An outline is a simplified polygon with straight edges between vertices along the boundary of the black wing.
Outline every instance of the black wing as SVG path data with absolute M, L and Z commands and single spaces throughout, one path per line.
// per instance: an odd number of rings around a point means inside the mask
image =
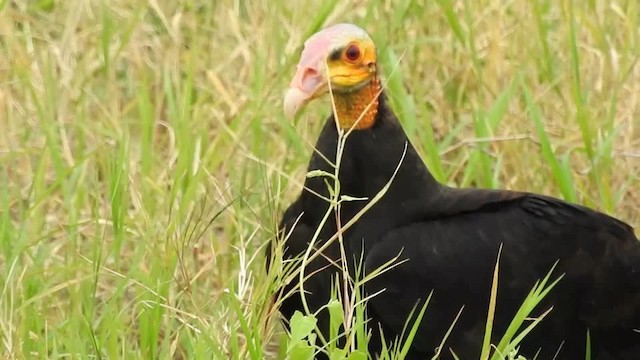
M 366 257 L 367 270 L 376 269 L 398 254 L 408 261 L 372 280 L 368 285 L 368 293 L 385 290 L 370 301 L 370 316 L 379 322 L 382 328 L 393 334 L 400 334 L 411 310 L 435 290 L 413 346 L 418 353 L 431 355 L 440 343 L 459 310 L 465 307 L 443 352 L 451 347 L 461 359 L 478 359 L 484 332 L 493 273 L 499 248 L 503 244 L 499 276 L 497 309 L 493 334 L 501 336 L 534 283 L 545 276 L 556 261 L 560 260 L 556 274 L 566 273 L 565 277 L 540 308 L 538 314 L 554 305 L 552 313 L 526 340 L 537 347 L 530 349 L 523 345 L 525 355 L 532 356 L 540 346 L 544 349 L 537 358 L 552 358 L 561 345 L 565 356 L 584 352 L 585 328 L 628 327 L 627 334 L 640 344 L 640 335 L 631 332 L 632 324 L 640 328 L 639 274 L 640 258 L 639 245 L 630 227 L 614 218 L 551 198 L 527 193 L 513 199 L 490 203 L 473 210 L 418 222 L 390 231 L 379 240 Z

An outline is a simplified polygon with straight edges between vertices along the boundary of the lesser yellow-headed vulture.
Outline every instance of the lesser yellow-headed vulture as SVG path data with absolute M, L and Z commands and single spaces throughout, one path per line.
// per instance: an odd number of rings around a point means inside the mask
M 605 214 L 551 197 L 524 192 L 453 188 L 437 183 L 411 144 L 389 105 L 379 79 L 375 44 L 364 30 L 352 24 L 339 24 L 321 30 L 306 41 L 297 69 L 284 100 L 284 111 L 291 116 L 313 99 L 328 93 L 332 95 L 335 112 L 326 120 L 307 169 L 334 173 L 339 129 L 354 128 L 345 142 L 339 173 L 340 193 L 369 200 L 342 202 L 339 217 L 331 215 L 320 230 L 314 248 L 319 248 L 335 235 L 338 227 L 347 223 L 374 198 L 396 173 L 388 191 L 341 236 L 346 258 L 352 273 L 362 258 L 365 273 L 372 271 L 400 254 L 402 263 L 365 283 L 366 294 L 376 294 L 366 304 L 371 334 L 369 349 L 373 359 L 382 346 L 378 329 L 383 329 L 386 340 L 400 336 L 411 311 L 434 290 L 408 355 L 411 360 L 431 358 L 460 309 L 464 308 L 444 346 L 441 358 L 451 358 L 450 349 L 461 359 L 478 359 L 481 351 L 496 259 L 501 246 L 496 312 L 493 325 L 493 342 L 498 341 L 532 287 L 558 262 L 555 274 L 565 275 L 539 306 L 537 315 L 552 307 L 552 311 L 521 343 L 520 354 L 543 359 L 584 359 L 588 330 L 590 335 L 592 359 L 640 359 L 640 314 L 640 243 L 629 225 Z M 327 179 L 317 176 L 307 178 L 300 196 L 284 213 L 279 229 L 285 237 L 284 258 L 295 258 L 305 253 L 329 206 Z M 340 276 L 341 252 L 339 242 L 335 241 L 306 266 L 304 288 L 309 309 L 315 312 L 328 302 L 336 276 Z M 304 308 L 298 291 L 283 301 L 279 311 L 287 318 Z M 318 314 L 318 326 L 323 333 L 328 329 L 328 312 L 322 309 Z M 298 285 L 289 283 L 288 290 Z

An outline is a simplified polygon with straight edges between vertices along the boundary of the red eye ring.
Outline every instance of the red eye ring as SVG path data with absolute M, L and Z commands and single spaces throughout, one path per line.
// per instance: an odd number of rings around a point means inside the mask
M 345 51 L 345 57 L 347 61 L 353 62 L 357 61 L 360 58 L 361 54 L 360 48 L 356 45 L 354 44 L 350 44 Z

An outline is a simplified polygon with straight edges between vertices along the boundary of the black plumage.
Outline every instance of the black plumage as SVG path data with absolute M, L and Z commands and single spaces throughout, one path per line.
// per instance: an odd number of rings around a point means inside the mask
M 353 131 L 346 141 L 339 177 L 343 194 L 371 199 L 385 186 L 398 166 L 406 147 L 406 153 L 388 192 L 343 235 L 350 266 L 363 256 L 366 271 L 371 271 L 399 254 L 405 262 L 366 284 L 367 294 L 383 291 L 368 302 L 367 311 L 371 328 L 382 327 L 387 338 L 399 336 L 411 310 L 433 290 L 433 295 L 409 355 L 410 359 L 430 359 L 463 304 L 464 309 L 444 348 L 453 350 L 461 359 L 479 359 L 485 327 L 493 273 L 499 249 L 502 245 L 493 343 L 497 342 L 535 282 L 545 276 L 558 260 L 555 275 L 566 274 L 538 307 L 535 316 L 554 306 L 552 312 L 524 340 L 519 352 L 531 359 L 538 352 L 537 359 L 584 359 L 587 328 L 591 337 L 593 359 L 640 359 L 640 322 L 640 243 L 629 225 L 605 214 L 551 197 L 523 192 L 451 188 L 437 182 L 412 146 L 382 92 L 379 98 L 375 120 L 370 128 Z M 304 253 L 329 204 L 313 193 L 329 196 L 325 180 L 319 176 L 305 180 L 305 188 L 297 199 L 285 212 L 279 227 L 282 234 L 291 232 L 284 245 L 286 258 L 296 257 Z M 311 310 L 316 311 L 328 302 L 333 279 L 341 271 L 327 259 L 340 263 L 339 244 L 335 242 L 305 268 L 307 274 L 313 274 L 304 285 Z M 322 170 L 332 173 L 334 169 L 318 152 L 334 163 L 338 138 L 335 121 L 331 115 L 322 130 L 307 170 Z M 366 205 L 366 201 L 343 202 L 340 223 L 345 224 Z M 299 294 L 295 293 L 281 304 L 280 311 L 287 320 L 297 310 L 302 310 Z M 332 215 L 320 232 L 318 247 L 336 233 L 336 219 Z M 369 350 L 374 354 L 382 346 L 374 329 Z M 321 310 L 318 318 L 321 331 L 327 331 L 328 313 Z M 441 358 L 452 358 L 446 349 Z

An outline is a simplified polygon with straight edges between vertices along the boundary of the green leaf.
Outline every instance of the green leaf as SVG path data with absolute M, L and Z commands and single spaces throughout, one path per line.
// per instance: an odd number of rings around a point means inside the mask
M 367 360 L 367 356 L 364 352 L 357 350 L 353 352 L 347 357 L 347 360 Z
M 591 360 L 591 342 L 590 333 L 587 329 L 586 338 L 586 345 L 585 360 Z
M 542 154 L 548 165 L 554 178 L 559 186 L 562 193 L 565 199 L 575 202 L 577 198 L 573 181 L 570 171 L 568 153 L 563 162 L 555 153 L 553 149 L 549 138 L 544 126 L 543 117 L 541 109 L 535 102 L 533 96 L 527 86 L 523 84 L 522 87 L 525 103 L 530 116 L 533 121 L 537 132 Z
M 467 33 L 463 28 L 459 20 L 455 10 L 455 2 L 451 0 L 437 0 L 436 3 L 441 7 L 448 22 L 457 39 L 459 40 L 461 44 L 466 45 Z
M 46 12 L 50 12 L 54 10 L 55 6 L 55 2 L 52 0 L 40 0 L 35 2 L 34 7 L 35 8 L 42 11 Z
M 330 325 L 330 334 L 331 338 L 337 337 L 339 333 L 340 327 L 343 323 L 344 318 L 344 314 L 341 302 L 337 300 L 333 299 L 328 303 L 327 308 L 329 313 Z
M 491 348 L 491 336 L 496 307 L 497 299 L 497 291 L 499 275 L 499 268 L 500 258 L 502 250 L 502 245 L 501 243 L 498 253 L 496 263 L 494 270 L 490 299 L 486 325 L 485 330 L 485 335 L 483 343 L 481 355 L 480 359 L 488 359 L 490 354 Z
M 307 178 L 322 177 L 326 177 L 335 178 L 335 175 L 326 171 L 320 170 L 310 170 L 306 175 Z
M 330 356 L 330 360 L 344 360 L 346 359 L 347 351 L 348 350 L 342 349 L 335 349 L 331 352 Z
M 298 342 L 294 344 L 289 352 L 289 359 L 294 360 L 310 360 L 314 359 L 314 351 L 313 347 L 306 343 L 302 342 Z
M 317 321 L 315 317 L 311 316 L 306 316 L 297 310 L 292 317 L 290 322 L 291 326 L 291 338 L 293 342 L 297 342 L 309 336 L 315 327 Z

